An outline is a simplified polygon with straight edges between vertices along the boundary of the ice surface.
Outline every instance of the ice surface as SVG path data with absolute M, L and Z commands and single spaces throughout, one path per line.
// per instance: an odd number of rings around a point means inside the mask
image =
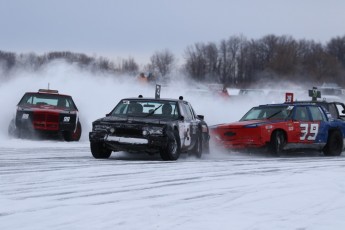
M 0 143 L 0 229 L 178 229 L 320 229 L 343 229 L 345 225 L 344 215 L 345 211 L 345 156 L 327 158 L 317 155 L 296 155 L 273 158 L 252 155 L 248 156 L 231 153 L 214 152 L 199 159 L 184 155 L 176 162 L 163 162 L 159 158 L 141 154 L 114 153 L 109 160 L 96 160 L 92 158 L 87 140 L 77 143 L 58 142 L 52 141 L 9 140 Z

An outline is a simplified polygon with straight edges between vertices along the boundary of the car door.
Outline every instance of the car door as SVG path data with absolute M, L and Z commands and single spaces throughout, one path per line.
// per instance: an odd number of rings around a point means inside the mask
M 310 137 L 314 137 L 310 139 L 315 141 L 313 142 L 316 144 L 325 143 L 327 142 L 328 132 L 329 131 L 328 118 L 327 118 L 325 113 L 320 106 L 315 106 L 310 106 L 308 107 L 311 117 L 311 124 L 314 125 L 314 129 L 313 132 L 315 133 L 315 137 L 313 136 Z M 316 131 L 317 129 L 317 133 Z
M 182 102 L 181 105 L 182 114 L 184 118 L 184 122 L 180 123 L 180 135 L 182 147 L 188 147 L 190 146 L 192 142 L 192 138 L 191 136 L 192 132 L 193 116 L 194 116 L 192 112 L 188 103 L 186 102 Z
M 335 102 L 336 109 L 338 113 L 338 118 L 342 120 L 345 120 L 345 106 L 344 104 L 339 102 Z
M 327 132 L 327 128 L 325 122 L 327 119 L 319 106 L 296 106 L 294 111 L 293 120 L 294 126 L 294 130 L 296 130 L 295 134 L 294 141 L 298 143 L 309 144 L 317 144 L 325 142 L 325 137 Z

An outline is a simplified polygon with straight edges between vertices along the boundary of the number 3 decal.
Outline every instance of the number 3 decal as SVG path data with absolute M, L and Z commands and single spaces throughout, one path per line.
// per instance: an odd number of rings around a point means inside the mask
M 310 124 L 310 129 L 308 123 L 303 123 L 305 124 L 300 124 L 301 132 L 300 140 L 315 140 L 319 129 L 319 124 Z

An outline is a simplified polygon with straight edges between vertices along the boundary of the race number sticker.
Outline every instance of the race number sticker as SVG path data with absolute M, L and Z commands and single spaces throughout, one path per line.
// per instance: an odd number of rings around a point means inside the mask
M 22 119 L 28 119 L 29 118 L 29 114 L 24 113 L 23 115 L 22 113 Z
M 305 141 L 303 140 L 308 140 L 312 141 L 315 140 L 319 129 L 319 124 L 317 123 L 307 124 L 309 123 L 302 123 L 301 125 L 300 123 L 301 133 L 300 140 Z
M 182 124 L 179 124 L 180 128 L 179 131 L 180 129 L 180 137 L 183 137 L 183 145 L 185 146 L 189 146 L 191 143 L 191 136 L 190 127 L 190 123 L 186 123 Z

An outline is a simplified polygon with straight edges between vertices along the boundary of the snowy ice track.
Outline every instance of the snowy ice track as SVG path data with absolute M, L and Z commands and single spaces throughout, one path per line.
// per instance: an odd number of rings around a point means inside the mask
M 163 162 L 158 157 L 154 158 L 147 156 L 116 153 L 108 160 L 96 160 L 91 157 L 88 143 L 50 143 L 41 145 L 38 141 L 27 147 L 0 147 L 0 229 L 173 229 L 322 229 L 339 229 L 345 225 L 343 215 L 345 211 L 345 157 L 297 156 L 289 156 L 278 158 L 230 155 L 213 153 L 201 159 L 183 156 L 176 162 Z

